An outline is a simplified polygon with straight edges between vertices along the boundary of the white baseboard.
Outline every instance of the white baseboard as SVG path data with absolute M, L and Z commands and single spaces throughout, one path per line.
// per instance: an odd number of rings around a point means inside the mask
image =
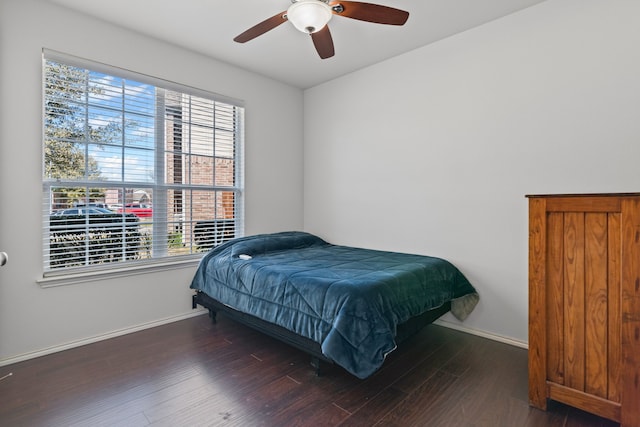
M 139 325 L 84 339 L 28 353 L 6 359 L 0 360 L 0 367 L 47 355 L 54 353 L 89 344 L 147 329 L 186 319 L 207 313 L 203 308 L 192 312 L 155 321 Z
M 528 343 L 518 340 L 511 338 L 505 337 L 495 334 L 490 333 L 483 331 L 472 329 L 455 323 L 440 319 L 438 319 L 433 323 L 441 326 L 457 330 L 474 335 L 493 340 L 499 342 L 522 348 L 528 349 Z
M 205 309 L 201 309 L 190 313 L 171 317 L 123 329 L 77 341 L 33 352 L 27 353 L 0 361 L 0 367 L 5 366 L 54 353 L 89 344 L 143 330 L 186 319 L 207 313 Z M 433 322 L 438 325 L 507 344 L 526 349 L 528 349 L 528 343 L 479 330 L 471 329 L 455 323 L 439 319 Z

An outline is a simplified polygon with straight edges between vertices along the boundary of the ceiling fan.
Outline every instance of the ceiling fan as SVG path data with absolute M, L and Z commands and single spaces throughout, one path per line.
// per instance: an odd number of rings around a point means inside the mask
M 287 10 L 277 14 L 261 22 L 234 38 L 236 42 L 245 43 L 275 28 L 286 21 L 290 21 L 298 30 L 311 35 L 312 40 L 320 58 L 325 59 L 334 56 L 334 46 L 331 34 L 327 25 L 332 16 L 336 15 L 358 20 L 380 24 L 397 25 L 403 25 L 409 17 L 409 12 L 386 6 L 362 2 L 321 0 L 292 0 L 292 4 Z

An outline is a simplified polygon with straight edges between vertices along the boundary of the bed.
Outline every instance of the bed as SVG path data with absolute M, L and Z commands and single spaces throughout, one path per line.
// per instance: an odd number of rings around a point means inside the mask
M 449 262 L 440 258 L 335 245 L 309 233 L 293 231 L 236 238 L 212 249 L 202 259 L 190 285 L 196 292 L 193 298 L 193 307 L 200 305 L 208 309 L 213 321 L 220 310 L 236 320 L 302 349 L 312 356 L 312 364 L 319 370 L 321 362 L 335 363 L 360 379 L 367 378 L 381 367 L 386 357 L 405 338 L 449 311 L 460 320 L 464 320 L 479 301 L 478 293 L 461 272 Z

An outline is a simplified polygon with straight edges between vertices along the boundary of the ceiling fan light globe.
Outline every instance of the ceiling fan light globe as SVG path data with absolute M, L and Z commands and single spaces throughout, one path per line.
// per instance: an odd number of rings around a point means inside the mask
M 318 0 L 298 0 L 290 6 L 287 12 L 287 19 L 293 24 L 295 28 L 302 32 L 310 34 L 319 31 L 326 26 L 332 16 L 332 11 L 330 6 L 325 2 Z

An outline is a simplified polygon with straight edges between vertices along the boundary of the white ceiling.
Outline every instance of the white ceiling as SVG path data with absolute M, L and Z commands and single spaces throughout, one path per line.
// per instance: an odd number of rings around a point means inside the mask
M 334 16 L 329 25 L 335 46 L 335 57 L 323 60 L 319 59 L 309 36 L 298 31 L 288 22 L 245 44 L 234 43 L 233 38 L 255 24 L 288 8 L 290 0 L 80 0 L 43 0 L 61 5 L 152 37 L 177 45 L 301 88 L 307 88 L 477 26 L 544 1 L 539 0 L 371 0 L 371 2 L 410 11 L 408 22 L 402 27 L 375 24 Z

